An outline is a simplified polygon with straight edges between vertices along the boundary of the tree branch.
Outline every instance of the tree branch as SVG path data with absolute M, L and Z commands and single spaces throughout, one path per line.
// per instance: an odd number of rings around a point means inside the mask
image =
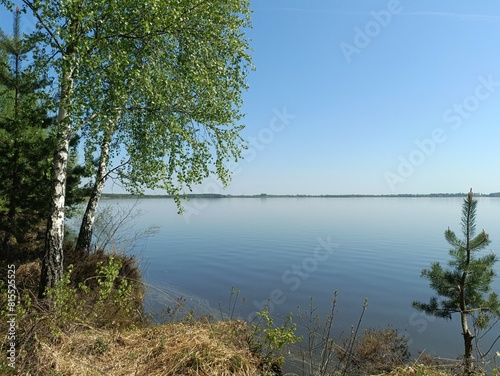
M 115 172 L 115 171 L 120 169 L 126 165 L 130 162 L 130 157 L 128 160 L 117 166 L 111 169 L 106 173 L 102 179 L 103 180 L 107 179 L 111 174 Z
M 63 48 L 61 44 L 55 35 L 52 31 L 44 22 L 42 18 L 35 9 L 34 5 L 31 1 L 23 0 L 23 3 L 27 5 L 31 10 L 38 21 L 40 23 L 50 36 L 51 38 L 57 46 L 60 53 L 62 54 L 63 52 Z

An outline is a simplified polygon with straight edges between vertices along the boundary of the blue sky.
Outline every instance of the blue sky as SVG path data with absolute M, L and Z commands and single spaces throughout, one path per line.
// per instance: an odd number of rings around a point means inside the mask
M 478 192 L 500 192 L 500 3 L 493 1 L 468 2 L 464 1 L 266 1 L 253 1 L 253 29 L 250 33 L 257 70 L 250 77 L 250 90 L 247 94 L 244 110 L 247 114 L 245 135 L 258 138 L 260 131 L 266 143 L 251 161 L 241 162 L 241 172 L 235 176 L 229 189 L 230 193 L 340 194 L 345 193 L 368 194 L 460 192 L 472 187 Z M 265 131 L 274 115 L 273 109 L 284 110 L 297 117 L 287 119 L 286 127 L 272 137 Z
M 450 0 L 386 1 L 253 0 L 253 29 L 249 31 L 256 70 L 249 75 L 250 90 L 246 93 L 243 110 L 246 115 L 243 136 L 251 142 L 245 159 L 238 164 L 231 185 L 224 191 L 211 180 L 196 188 L 195 192 L 211 192 L 237 194 L 370 194 L 464 192 L 473 187 L 475 192 L 500 192 L 500 3 L 494 0 L 466 1 Z M 4 28 L 6 18 L 3 10 L 0 20 Z M 119 190 L 111 185 L 108 190 Z

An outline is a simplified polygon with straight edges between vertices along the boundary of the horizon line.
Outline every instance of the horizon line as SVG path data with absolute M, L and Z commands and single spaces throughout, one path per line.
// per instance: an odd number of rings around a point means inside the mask
M 382 194 L 357 194 L 353 193 L 341 194 L 272 194 L 264 193 L 256 194 L 206 193 L 187 193 L 178 195 L 181 197 L 222 197 L 220 198 L 229 197 L 278 197 L 435 197 L 452 196 L 456 197 L 463 196 L 467 196 L 468 192 L 457 192 L 453 193 L 441 192 L 435 193 L 416 193 Z M 174 197 L 173 195 L 158 193 L 139 194 L 129 193 L 117 193 L 103 192 L 102 196 L 122 196 L 145 197 Z M 479 196 L 500 197 L 500 192 L 482 193 L 478 192 L 474 192 L 474 196 Z

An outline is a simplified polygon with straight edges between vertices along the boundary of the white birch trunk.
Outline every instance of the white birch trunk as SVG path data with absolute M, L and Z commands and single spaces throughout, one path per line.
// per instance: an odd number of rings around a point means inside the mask
M 83 217 L 75 250 L 78 252 L 89 253 L 92 239 L 94 221 L 98 205 L 107 177 L 107 170 L 109 158 L 110 145 L 113 133 L 113 128 L 105 135 L 101 147 L 101 151 L 98 169 L 96 177 L 96 180 Z
M 67 120 L 70 95 L 72 88 L 73 76 L 74 68 L 71 60 L 74 50 L 69 46 L 66 52 L 65 70 L 61 82 L 61 95 L 57 119 L 58 132 L 57 137 L 57 144 L 52 169 L 52 182 L 49 215 L 46 234 L 45 245 L 45 254 L 42 261 L 41 275 L 39 289 L 39 298 L 44 298 L 48 288 L 53 288 L 60 281 L 63 274 L 63 253 L 64 231 L 65 207 L 65 194 L 66 188 L 69 144 L 72 134 L 72 128 L 71 123 Z
M 60 125 L 65 128 L 60 137 L 54 157 L 53 168 L 52 172 L 53 176 L 51 192 L 50 213 L 47 228 L 45 244 L 45 254 L 42 263 L 39 297 L 43 298 L 47 288 L 53 288 L 61 278 L 63 273 L 63 252 L 64 230 L 64 221 L 65 215 L 64 211 L 65 203 L 65 194 L 68 158 L 69 140 L 67 136 L 69 132 L 69 125 Z M 59 115 L 65 117 L 65 110 L 60 110 Z

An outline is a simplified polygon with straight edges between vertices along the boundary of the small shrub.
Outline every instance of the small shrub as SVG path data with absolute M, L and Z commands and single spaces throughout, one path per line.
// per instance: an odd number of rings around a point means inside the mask
M 302 373 L 311 375 L 324 376 L 334 374 L 337 369 L 333 363 L 334 357 L 334 348 L 336 344 L 333 338 L 333 333 L 334 319 L 337 302 L 338 291 L 334 291 L 330 312 L 324 320 L 317 312 L 317 308 L 314 304 L 314 297 L 310 296 L 310 301 L 307 309 L 304 313 L 299 305 L 298 310 L 298 322 L 305 332 L 306 341 L 300 346 L 301 350 L 300 354 L 302 362 Z
M 63 276 L 56 286 L 47 290 L 45 301 L 37 299 L 37 288 L 27 283 L 18 285 L 16 304 L 16 374 L 28 374 L 37 364 L 44 369 L 50 369 L 51 365 L 45 363 L 46 359 L 40 356 L 40 350 L 67 341 L 67 337 L 90 328 L 97 329 L 101 328 L 120 329 L 135 327 L 142 323 L 142 289 L 139 279 L 126 278 L 128 272 L 138 274 L 137 267 L 133 265 L 130 258 L 119 255 L 102 255 L 85 258 L 85 274 L 80 265 L 68 265 Z M 7 326 L 7 303 L 8 297 L 6 284 L 0 280 L 0 331 L 6 334 Z M 97 355 L 107 353 L 108 341 L 98 339 L 86 349 L 91 353 Z M 1 351 L 0 356 L 0 363 L 5 363 L 7 351 Z M 23 268 L 20 264 L 18 271 L 36 269 L 31 266 Z M 93 269 L 90 264 L 90 259 L 94 260 Z M 0 375 L 4 370 L 0 368 Z
M 55 287 L 47 289 L 46 295 L 52 306 L 51 308 L 53 312 L 52 318 L 53 318 L 52 322 L 55 323 L 54 328 L 57 331 L 66 328 L 67 325 L 77 321 L 81 312 L 80 301 L 78 298 L 77 300 L 78 292 L 76 288 L 72 287 L 71 280 L 71 275 L 73 267 L 69 265 L 68 269 L 61 279 L 56 285 Z
M 295 344 L 303 339 L 295 334 L 297 324 L 293 323 L 292 313 L 285 317 L 284 323 L 280 326 L 276 326 L 273 319 L 269 314 L 269 308 L 265 307 L 263 311 L 258 312 L 257 316 L 261 319 L 260 323 L 252 325 L 252 332 L 250 336 L 250 345 L 251 349 L 262 357 L 262 366 L 264 373 L 271 371 L 276 372 L 277 369 L 280 369 L 284 361 L 284 357 L 281 352 L 282 348 L 286 345 Z
M 96 340 L 90 347 L 89 352 L 94 355 L 102 355 L 106 353 L 109 349 L 109 344 L 101 337 L 100 337 L 96 339 Z
M 407 340 L 404 336 L 400 336 L 397 330 L 393 328 L 377 329 L 370 328 L 365 330 L 362 337 L 356 340 L 350 349 L 351 353 L 350 357 L 351 362 L 349 366 L 351 372 L 366 374 L 372 374 L 384 372 L 388 372 L 403 364 L 409 360 L 410 354 L 408 351 L 408 345 Z M 348 341 L 344 341 L 343 346 L 336 347 L 336 353 L 339 359 L 346 359 L 345 355 L 348 350 Z
M 93 313 L 94 317 L 100 325 L 105 326 L 111 324 L 111 326 L 121 325 L 126 323 L 128 317 L 133 313 L 134 309 L 135 295 L 133 289 L 133 283 L 127 279 L 120 276 L 120 271 L 122 267 L 122 261 L 111 256 L 106 264 L 102 262 L 97 263 L 97 300 L 94 304 Z M 81 284 L 80 287 L 85 290 L 85 285 Z M 89 291 L 88 286 L 85 291 Z

